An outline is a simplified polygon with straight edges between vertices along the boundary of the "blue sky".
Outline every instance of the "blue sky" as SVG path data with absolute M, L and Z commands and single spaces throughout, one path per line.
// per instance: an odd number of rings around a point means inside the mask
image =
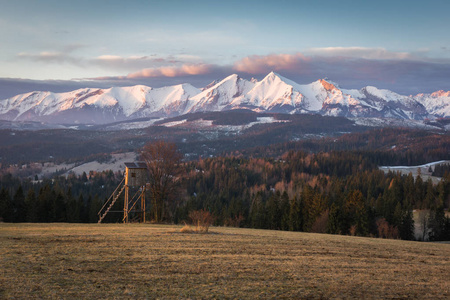
M 327 76 L 344 87 L 355 88 L 371 85 L 404 93 L 429 92 L 440 89 L 450 90 L 450 0 L 412 1 L 298 1 L 113 1 L 84 1 L 22 0 L 8 1 L 0 0 L 0 97 L 37 88 L 59 91 L 79 86 L 99 86 L 143 84 L 157 86 L 189 82 L 199 86 L 236 72 L 245 78 L 261 78 L 272 70 L 301 83 L 307 83 Z

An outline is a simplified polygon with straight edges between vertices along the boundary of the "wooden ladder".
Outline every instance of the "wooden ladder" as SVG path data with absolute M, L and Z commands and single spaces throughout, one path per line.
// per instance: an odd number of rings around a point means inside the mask
M 98 223 L 101 223 L 102 221 L 113 206 L 125 188 L 127 186 L 124 184 L 125 178 L 119 183 L 119 184 L 108 200 L 105 202 L 103 206 L 98 213 L 99 219 Z M 105 211 L 103 213 L 104 208 L 107 207 Z

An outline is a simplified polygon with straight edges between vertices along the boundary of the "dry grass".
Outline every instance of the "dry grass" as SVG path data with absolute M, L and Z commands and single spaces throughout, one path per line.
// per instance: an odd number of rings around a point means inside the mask
M 143 298 L 181 299 L 238 298 L 431 298 L 449 299 L 450 295 L 450 245 L 330 235 L 224 228 L 212 228 L 213 234 L 180 234 L 180 227 L 132 224 L 128 225 L 34 224 L 0 224 L 0 298 L 88 298 L 92 299 Z
M 181 233 L 195 233 L 195 229 L 194 229 L 189 225 L 185 224 L 180 230 Z

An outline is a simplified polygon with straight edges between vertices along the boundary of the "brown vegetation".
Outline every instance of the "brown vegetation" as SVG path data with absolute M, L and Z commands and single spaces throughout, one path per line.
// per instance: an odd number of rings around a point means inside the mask
M 387 222 L 385 218 L 381 218 L 376 221 L 377 228 L 378 232 L 378 237 L 383 238 L 398 239 L 399 235 L 397 227 L 391 225 Z
M 74 224 L 0 224 L 0 253 L 1 261 L 0 284 L 0 299 L 44 298 L 133 299 L 141 298 L 186 299 L 237 298 L 282 298 L 287 299 L 322 298 L 413 298 L 448 299 L 450 295 L 448 280 L 450 276 L 450 248 L 448 244 L 429 243 L 295 232 L 226 228 L 214 228 L 214 235 L 187 235 L 179 233 L 180 227 L 142 224 L 104 224 L 100 225 Z
M 208 233 L 209 229 L 209 228 L 214 222 L 214 216 L 208 211 L 203 209 L 201 210 L 191 211 L 189 214 L 189 218 L 192 222 L 192 223 L 195 227 L 195 231 L 198 232 L 204 233 Z

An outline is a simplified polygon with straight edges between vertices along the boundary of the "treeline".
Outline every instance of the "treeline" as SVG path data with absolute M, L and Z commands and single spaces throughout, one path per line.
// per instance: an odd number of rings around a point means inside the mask
M 450 174 L 450 164 L 447 164 L 443 163 L 445 164 L 440 164 L 436 165 L 432 173 L 432 176 L 442 177 L 447 176 Z
M 436 186 L 430 181 L 425 182 L 419 177 L 397 173 L 383 174 L 368 158 L 356 153 L 348 152 L 335 152 L 315 154 L 309 154 L 302 152 L 290 152 L 279 159 L 214 158 L 190 163 L 186 186 L 189 199 L 178 209 L 174 222 L 182 222 L 192 210 L 206 209 L 216 216 L 216 225 L 228 225 L 270 229 L 333 233 L 410 239 L 414 239 L 414 228 L 413 209 L 423 210 L 429 212 L 418 225 L 424 226 L 421 239 L 450 240 L 450 219 L 445 217 L 445 210 L 449 208 L 450 177 L 446 177 Z
M 13 177 L 9 174 L 0 177 L 0 219 L 5 222 L 73 222 L 90 223 L 98 221 L 98 213 L 104 202 L 109 196 L 123 177 L 122 173 L 107 172 L 86 174 L 86 172 L 79 176 L 69 175 L 68 177 L 60 176 L 51 180 L 33 181 L 28 179 L 22 180 Z M 119 216 L 109 215 L 105 221 L 114 222 L 119 220 Z M 124 208 L 122 199 L 116 203 L 115 209 L 119 210 Z
M 49 184 L 41 188 L 37 195 L 32 188 L 25 195 L 21 186 L 15 193 L 12 198 L 5 189 L 0 190 L 0 203 L 1 219 L 5 222 L 62 222 L 85 223 L 90 223 L 98 221 L 97 211 L 102 207 L 102 201 L 96 196 L 84 199 L 82 195 L 77 198 L 73 198 L 70 188 L 66 194 L 53 188 Z
M 378 129 L 371 130 L 360 133 L 353 133 L 345 134 L 339 137 L 331 137 L 319 139 L 310 139 L 293 142 L 293 141 L 244 149 L 239 152 L 233 152 L 233 156 L 240 155 L 244 157 L 279 157 L 287 151 L 303 151 L 317 153 L 321 152 L 342 151 L 356 151 L 373 163 L 377 165 L 404 165 L 408 166 L 421 165 L 430 162 L 449 159 L 450 135 L 444 135 L 427 131 L 419 130 L 391 128 Z

